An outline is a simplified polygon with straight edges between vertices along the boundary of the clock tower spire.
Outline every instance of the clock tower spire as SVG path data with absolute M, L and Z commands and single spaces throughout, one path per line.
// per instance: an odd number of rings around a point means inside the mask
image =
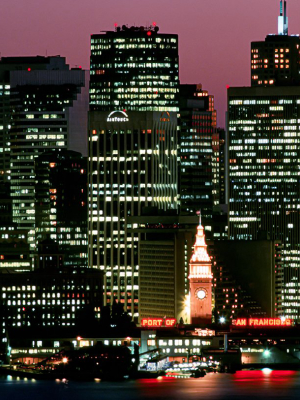
M 201 223 L 201 214 L 200 219 L 197 229 L 196 239 L 192 256 L 190 262 L 190 273 L 189 277 L 190 285 L 190 310 L 191 322 L 192 324 L 205 323 L 211 323 L 212 315 L 212 283 L 211 260 L 207 252 L 207 246 L 205 240 L 204 228 Z

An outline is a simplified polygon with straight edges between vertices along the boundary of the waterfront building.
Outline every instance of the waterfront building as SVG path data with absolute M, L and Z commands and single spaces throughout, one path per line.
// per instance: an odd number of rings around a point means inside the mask
M 100 316 L 100 309 L 102 302 L 101 284 L 102 284 L 101 272 L 92 270 L 77 271 L 70 269 L 63 272 L 50 270 L 18 273 L 1 274 L 1 325 L 5 337 L 6 329 L 10 327 L 39 326 L 75 326 L 78 316 L 79 310 L 85 310 L 90 306 L 97 310 L 94 315 Z
M 100 309 L 103 304 L 102 288 L 103 284 L 103 275 L 101 271 L 79 268 L 65 267 L 63 263 L 63 256 L 54 240 L 45 240 L 39 244 L 36 260 L 36 270 L 30 272 L 2 273 L 0 289 L 0 318 L 2 343 L 6 343 L 7 331 L 10 328 L 32 327 L 37 329 L 41 327 L 65 327 L 78 326 L 84 313 L 89 319 L 86 324 L 93 324 L 92 318 L 100 318 Z
M 127 347 L 141 369 L 153 371 L 170 368 L 172 363 L 176 376 L 183 374 L 183 369 L 187 370 L 192 364 L 195 369 L 203 362 L 215 363 L 230 367 L 234 362 L 237 368 L 246 363 L 250 369 L 255 363 L 264 366 L 283 364 L 297 366 L 300 358 L 299 327 L 288 324 L 292 321 L 283 321 L 273 318 L 259 318 L 251 319 L 252 326 L 250 326 L 250 319 L 243 318 L 234 322 L 240 325 L 225 325 L 219 324 L 209 329 L 202 329 L 184 325 L 173 328 L 162 327 L 153 329 L 139 329 L 131 330 L 130 335 L 106 334 L 93 331 L 88 333 L 83 337 L 78 335 L 78 330 L 71 327 L 65 328 L 29 329 L 10 328 L 7 345 L 10 349 L 10 360 L 12 364 L 23 363 L 28 365 L 41 362 L 52 357 L 53 364 L 62 363 L 67 354 L 77 354 L 78 358 L 83 352 L 94 357 L 100 349 L 106 350 L 108 355 L 115 354 L 116 348 Z M 138 347 L 139 355 L 135 352 Z M 239 324 L 245 322 L 245 326 Z
M 124 304 L 125 310 L 138 319 L 139 280 L 138 252 L 139 234 L 127 231 L 131 228 L 126 222 L 128 216 L 140 216 L 144 207 L 155 206 L 163 210 L 178 208 L 177 121 L 179 81 L 178 76 L 178 35 L 158 33 L 158 27 L 130 27 L 116 27 L 115 31 L 92 35 L 91 40 L 91 67 L 90 90 L 89 135 L 89 266 L 105 271 L 104 294 L 104 302 L 112 305 L 115 299 Z

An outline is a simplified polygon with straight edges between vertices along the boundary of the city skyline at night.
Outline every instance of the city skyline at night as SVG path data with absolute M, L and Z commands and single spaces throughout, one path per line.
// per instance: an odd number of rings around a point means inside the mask
M 20 0 L 5 0 L 0 20 L 2 31 L 0 43 L 1 56 L 44 55 L 63 55 L 72 67 L 81 65 L 85 69 L 89 69 L 89 47 L 90 35 L 104 30 L 113 30 L 115 23 L 119 25 L 150 25 L 155 21 L 160 27 L 160 32 L 179 34 L 180 79 L 181 83 L 202 83 L 209 92 L 214 94 L 216 107 L 218 111 L 218 126 L 225 127 L 226 95 L 226 86 L 247 86 L 250 82 L 249 62 L 250 58 L 250 41 L 261 40 L 268 34 L 277 32 L 277 19 L 279 12 L 279 0 L 253 0 L 249 2 L 215 0 L 210 2 L 190 0 L 184 3 L 179 0 L 143 2 L 131 0 L 129 5 L 122 0 L 104 1 L 89 0 L 83 3 L 77 0 L 54 1 L 42 4 L 36 0 L 30 0 L 25 3 Z M 300 3 L 296 0 L 289 0 L 286 5 L 289 18 L 289 34 L 297 34 L 299 30 Z
M 232 373 L 243 378 L 257 369 L 269 375 L 264 384 L 269 391 L 272 369 L 300 372 L 300 36 L 300 0 L 185 0 L 168 0 L 145 2 L 134 0 L 54 0 L 50 2 L 3 0 L 8 3 L 0 17 L 0 236 L 0 391 L 4 379 L 20 381 L 51 380 L 68 391 L 78 379 L 105 387 L 105 380 L 114 381 L 108 392 L 117 393 L 115 381 L 122 380 L 122 388 L 138 379 L 140 383 L 162 381 L 166 378 L 204 378 L 209 372 Z M 146 397 L 158 399 L 157 392 L 148 392 Z M 206 396 L 207 385 L 196 393 Z M 285 382 L 279 377 L 281 395 Z M 125 391 L 122 400 L 145 397 L 126 397 Z M 228 391 L 217 397 L 227 399 Z M 83 389 L 91 399 L 89 387 Z

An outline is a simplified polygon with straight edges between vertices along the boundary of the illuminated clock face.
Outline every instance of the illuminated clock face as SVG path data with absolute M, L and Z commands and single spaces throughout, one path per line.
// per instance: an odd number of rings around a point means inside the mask
M 207 293 L 205 289 L 201 288 L 200 288 L 196 290 L 196 297 L 200 300 L 202 300 L 206 298 L 207 297 Z

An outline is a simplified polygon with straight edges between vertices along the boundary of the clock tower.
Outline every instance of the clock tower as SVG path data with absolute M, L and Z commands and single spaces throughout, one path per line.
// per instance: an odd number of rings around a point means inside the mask
M 193 254 L 189 263 L 190 271 L 189 279 L 190 283 L 190 315 L 192 324 L 207 323 L 211 323 L 212 319 L 212 283 L 211 260 L 207 252 L 207 246 L 205 242 L 204 228 L 201 224 L 201 217 L 197 230 L 197 231 Z

